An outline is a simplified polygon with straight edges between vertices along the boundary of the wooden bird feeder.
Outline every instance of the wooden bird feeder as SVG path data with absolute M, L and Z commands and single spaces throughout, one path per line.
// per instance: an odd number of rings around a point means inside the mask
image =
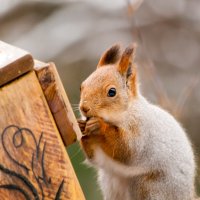
M 52 63 L 44 63 L 34 60 L 29 53 L 0 41 L 0 200 L 83 200 L 85 199 L 66 151 L 65 146 L 73 143 L 81 134 L 74 115 L 54 64 Z

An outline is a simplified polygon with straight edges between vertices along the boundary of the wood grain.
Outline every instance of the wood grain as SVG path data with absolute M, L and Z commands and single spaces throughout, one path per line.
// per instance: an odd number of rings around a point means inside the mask
M 25 51 L 0 41 L 0 86 L 1 86 L 5 84 L 10 81 L 11 81 L 32 69 L 34 64 L 32 56 L 27 52 Z
M 35 69 L 40 83 L 52 113 L 60 133 L 61 133 L 62 138 L 66 146 L 71 144 L 77 140 L 77 136 L 79 140 L 81 137 L 81 133 L 77 123 L 73 112 L 67 96 L 64 89 L 55 66 L 53 63 L 47 64 L 44 63 L 43 67 L 41 63 L 41 62 L 36 65 L 40 68 L 36 67 Z
M 7 85 L 6 85 L 0 89 L 0 156 L 0 200 L 22 200 L 26 199 L 41 200 L 68 200 L 83 200 L 85 199 L 62 141 L 40 85 L 34 70 Z

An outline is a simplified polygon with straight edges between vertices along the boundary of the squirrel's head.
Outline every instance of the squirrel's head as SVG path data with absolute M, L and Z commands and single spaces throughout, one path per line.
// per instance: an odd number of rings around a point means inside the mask
M 135 46 L 136 45 L 132 44 L 124 50 L 124 51 L 121 55 L 121 49 L 119 45 L 114 45 L 103 54 L 97 66 L 97 68 L 81 85 L 81 90 L 80 109 L 83 115 L 89 118 L 93 116 L 101 117 L 108 121 L 115 121 L 114 118 L 119 118 L 121 113 L 127 110 L 130 101 L 137 97 L 136 69 L 136 67 L 133 62 L 133 57 L 135 53 Z

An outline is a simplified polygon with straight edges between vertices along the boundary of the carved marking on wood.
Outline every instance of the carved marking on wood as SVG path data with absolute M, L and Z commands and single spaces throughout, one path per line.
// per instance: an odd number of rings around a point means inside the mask
M 47 176 L 45 169 L 45 154 L 46 144 L 48 143 L 44 142 L 44 144 L 42 150 L 41 150 L 40 146 L 43 134 L 42 132 L 38 142 L 37 142 L 34 134 L 30 129 L 26 128 L 21 128 L 15 125 L 8 125 L 10 126 L 6 127 L 1 135 L 1 139 L 3 148 L 5 151 L 9 159 L 11 159 L 13 163 L 25 170 L 28 175 L 30 170 L 31 170 L 38 185 L 41 191 L 42 196 L 42 200 L 45 198 L 43 190 L 43 183 L 42 185 L 43 182 L 47 188 L 51 183 L 51 178 Z M 5 140 L 6 134 L 12 134 L 12 144 L 8 145 L 13 145 L 17 152 L 18 148 L 22 148 L 25 144 L 24 135 L 22 134 L 26 134 L 30 135 L 34 142 L 35 146 L 34 152 L 32 154 L 31 169 L 29 169 L 26 165 L 21 163 L 17 161 L 17 158 L 14 158 L 9 152 L 9 151 L 5 145 Z M 29 181 L 28 177 L 22 175 L 8 169 L 2 165 L 0 163 L 0 170 L 5 173 L 6 173 L 11 176 L 14 176 L 21 180 L 28 188 L 32 193 L 34 197 L 36 200 L 40 200 L 38 193 L 39 195 L 39 193 L 32 183 Z M 12 184 L 0 185 L 0 189 L 16 190 L 23 194 L 26 199 L 31 199 L 31 198 L 26 191 L 17 185 L 14 185 L 11 183 Z M 55 196 L 55 200 L 60 199 L 61 194 L 64 183 L 64 180 L 62 180 Z M 34 168 L 35 166 L 35 162 L 39 162 L 41 166 L 41 172 L 35 172 Z M 23 150 L 26 151 L 26 149 Z M 38 173 L 37 175 L 35 174 Z

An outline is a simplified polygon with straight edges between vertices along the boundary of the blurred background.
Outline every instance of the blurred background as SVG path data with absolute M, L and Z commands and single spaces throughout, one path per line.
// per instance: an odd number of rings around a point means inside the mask
M 193 142 L 198 164 L 200 159 L 200 0 L 194 0 L 108 0 L 31 0 L 0 0 L 0 40 L 22 48 L 28 50 L 32 54 L 34 58 L 47 62 L 51 61 L 55 62 L 69 98 L 77 117 L 80 116 L 76 109 L 79 99 L 79 91 L 80 83 L 95 69 L 102 52 L 115 43 L 119 42 L 125 46 L 132 42 L 137 42 L 138 46 L 136 58 L 140 79 L 142 93 L 153 103 L 158 104 L 166 109 L 170 112 L 181 122 L 188 133 L 188 136 Z M 84 157 L 78 145 L 74 144 L 67 149 L 75 170 L 85 194 L 87 200 L 102 200 L 101 194 L 96 182 L 96 171 L 83 165 Z M 197 178 L 197 191 L 200 187 L 200 178 Z

